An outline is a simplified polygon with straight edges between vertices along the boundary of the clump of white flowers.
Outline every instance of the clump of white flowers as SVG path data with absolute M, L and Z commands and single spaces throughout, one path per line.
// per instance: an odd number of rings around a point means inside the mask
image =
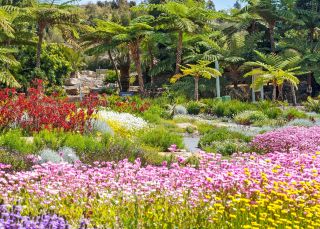
M 97 120 L 99 120 L 103 121 L 107 123 L 115 123 L 125 129 L 129 131 L 133 131 L 142 129 L 146 127 L 148 125 L 146 121 L 141 118 L 128 113 L 121 113 L 113 111 L 100 110 L 97 114 Z

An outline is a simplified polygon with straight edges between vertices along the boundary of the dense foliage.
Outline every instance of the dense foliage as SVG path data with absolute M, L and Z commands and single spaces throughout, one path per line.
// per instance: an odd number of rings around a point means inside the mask
M 79 7 L 60 2 L 51 4 L 31 1 L 0 2 L 1 17 L 0 30 L 1 82 L 11 86 L 27 86 L 33 77 L 47 79 L 51 86 L 61 85 L 65 77 L 74 76 L 86 63 L 97 68 L 105 68 L 116 72 L 112 80 L 120 83 L 120 90 L 128 90 L 130 78 L 137 76 L 136 84 L 138 84 L 141 92 L 165 83 L 174 75 L 179 76 L 181 67 L 188 65 L 197 67 L 197 63 L 205 63 L 207 71 L 195 73 L 185 72 L 184 76 L 192 76 L 196 79 L 195 91 L 189 94 L 200 96 L 212 95 L 212 89 L 206 88 L 212 78 L 220 74 L 212 68 L 220 65 L 222 93 L 238 98 L 248 100 L 251 94 L 241 85 L 252 81 L 241 76 L 254 76 L 253 88 L 265 87 L 266 91 L 265 96 L 270 99 L 288 100 L 296 105 L 296 100 L 315 93 L 313 79 L 319 81 L 319 72 L 316 67 L 319 60 L 319 55 L 317 29 L 319 25 L 319 2 L 315 0 L 299 1 L 282 1 L 260 0 L 256 1 L 246 0 L 241 4 L 237 3 L 232 9 L 216 11 L 212 2 L 189 0 L 191 1 L 147 1 L 137 5 L 124 1 L 109 3 L 88 4 L 83 7 Z M 300 81 L 307 84 L 296 99 L 296 88 Z M 199 84 L 197 79 L 201 76 L 207 79 Z M 274 85 L 273 92 L 268 86 L 270 82 Z M 287 86 L 291 87 L 290 91 L 283 89 Z

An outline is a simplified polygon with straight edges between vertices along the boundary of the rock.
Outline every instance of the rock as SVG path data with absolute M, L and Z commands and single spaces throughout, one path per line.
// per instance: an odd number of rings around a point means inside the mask
M 197 129 L 197 126 L 194 125 L 190 123 L 178 123 L 176 124 L 179 128 L 184 129 L 190 128 Z
M 79 78 L 85 77 L 96 78 L 97 76 L 96 72 L 88 70 L 82 70 L 84 71 L 80 71 L 79 74 Z
M 67 86 L 69 87 L 65 87 L 65 88 L 67 95 L 79 95 L 80 93 L 79 88 L 75 86 Z
M 90 88 L 90 93 L 99 94 L 105 91 L 106 87 L 101 87 L 97 88 Z
M 80 80 L 77 78 L 68 78 L 70 79 L 66 79 L 64 83 L 65 86 L 72 86 L 79 85 L 80 84 Z
M 86 95 L 87 94 L 91 93 L 90 92 L 90 87 L 88 86 L 84 86 L 82 87 L 81 88 L 81 93 Z

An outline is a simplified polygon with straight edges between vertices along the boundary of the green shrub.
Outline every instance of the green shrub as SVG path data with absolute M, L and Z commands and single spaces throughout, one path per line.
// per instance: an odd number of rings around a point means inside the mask
M 104 81 L 104 82 L 109 83 L 114 83 L 118 80 L 115 70 L 108 70 L 106 71 L 106 75 Z
M 301 119 L 302 118 L 307 118 L 307 114 L 304 112 L 295 108 L 290 108 L 283 111 L 283 117 L 288 120 L 289 120 L 289 121 L 297 118 Z
M 253 123 L 253 126 L 262 127 L 264 126 L 279 127 L 286 125 L 287 121 L 285 119 L 281 118 L 277 119 L 272 119 L 258 120 Z
M 188 103 L 187 106 L 187 110 L 189 114 L 194 115 L 198 115 L 200 112 L 201 108 L 201 104 L 200 104 L 197 102 L 192 101 Z
M 221 141 L 211 142 L 212 143 L 208 146 L 204 147 L 204 150 L 207 152 L 215 153 L 219 153 L 223 155 L 224 156 L 229 156 L 233 154 L 233 153 L 242 152 L 249 152 L 250 150 L 250 148 L 248 144 L 247 143 L 236 140 L 223 140 L 225 141 Z
M 112 137 L 106 145 L 103 150 L 97 151 L 89 151 L 85 153 L 80 154 L 80 161 L 91 164 L 96 161 L 118 161 L 122 160 L 127 159 L 132 162 L 138 158 L 142 159 L 141 160 L 142 164 L 151 163 L 159 164 L 161 160 L 165 159 L 156 153 L 160 150 L 152 147 L 143 146 L 132 141 L 126 138 L 120 137 Z
M 107 133 L 103 134 L 99 137 L 91 135 L 84 135 L 77 133 L 44 130 L 34 135 L 34 142 L 37 149 L 41 149 L 48 148 L 55 150 L 57 150 L 61 147 L 67 146 L 75 150 L 79 153 L 95 152 L 104 150 L 110 139 L 111 135 Z
M 173 111 L 174 109 L 174 114 L 177 115 L 186 115 L 187 113 L 187 109 L 182 105 L 176 105 L 175 107 L 174 105 Z
M 47 162 L 56 163 L 61 163 L 62 161 L 62 157 L 55 151 L 51 149 L 45 149 L 41 150 L 38 154 L 40 155 L 41 159 L 39 162 L 42 163 L 49 163 Z
M 26 154 L 34 152 L 35 148 L 33 144 L 28 142 L 27 141 L 23 136 L 22 131 L 18 129 L 13 129 L 15 130 L 10 130 L 6 133 L 1 136 L 0 139 L 0 145 L 11 151 L 15 151 Z
M 148 110 L 142 113 L 142 115 L 143 119 L 151 123 L 160 123 L 162 117 L 166 118 L 167 116 L 167 112 L 163 108 L 158 105 L 152 105 Z
M 185 130 L 187 133 L 191 134 L 195 132 L 196 130 L 196 128 L 192 126 L 187 126 Z
M 199 145 L 202 149 L 203 147 L 211 145 L 212 142 L 223 141 L 229 139 L 229 140 L 238 139 L 244 142 L 249 142 L 251 139 L 251 137 L 250 137 L 238 132 L 228 130 L 227 128 L 215 128 L 205 134 L 200 138 Z
M 183 143 L 183 139 L 180 135 L 161 127 L 157 128 L 154 128 L 147 131 L 145 131 L 140 135 L 140 139 L 143 144 L 154 147 L 159 147 L 159 149 L 163 151 L 167 151 L 168 147 L 169 147 L 173 144 L 176 144 L 179 148 L 183 148 L 184 147 Z
M 223 156 L 227 156 L 232 154 L 236 152 L 247 152 L 251 149 L 250 148 L 248 143 L 250 142 L 251 138 L 239 132 L 233 131 L 231 131 L 226 128 L 215 128 L 204 134 L 200 139 L 199 143 L 199 147 L 207 152 L 218 153 L 222 154 Z
M 245 125 L 249 125 L 257 121 L 263 121 L 268 119 L 268 118 L 263 112 L 259 111 L 245 111 L 238 114 L 234 117 L 234 121 L 239 124 Z
M 103 134 L 99 138 L 95 136 L 91 135 L 84 135 L 71 133 L 67 133 L 65 137 L 64 146 L 70 147 L 76 150 L 76 152 L 80 153 L 84 153 L 93 152 L 103 151 L 109 142 L 111 137 L 108 133 Z
M 201 123 L 197 123 L 197 128 L 200 134 L 202 134 L 202 135 L 209 132 L 210 131 L 214 128 L 215 128 L 215 127 L 209 124 L 202 122 Z
M 205 100 L 206 106 L 207 104 L 206 111 L 208 113 L 213 114 L 219 117 L 223 117 L 225 116 L 230 118 L 241 112 L 248 110 L 254 110 L 256 109 L 255 105 L 249 103 L 243 102 L 237 100 L 225 101 L 216 100 L 212 101 Z
M 56 150 L 64 145 L 64 142 L 66 137 L 66 133 L 61 132 L 63 131 L 52 130 L 52 131 L 47 130 L 43 130 L 39 132 L 34 134 L 34 144 L 38 151 L 39 150 L 46 148 L 49 148 L 55 150 Z
M 282 114 L 283 113 L 281 109 L 277 107 L 272 107 L 268 108 L 261 110 L 264 114 L 268 116 L 269 119 L 274 119 L 279 118 Z
M 5 164 L 11 165 L 11 167 L 10 169 L 14 171 L 27 170 L 31 168 L 33 164 L 30 160 L 28 160 L 26 155 L 22 155 L 18 152 L 9 152 L 2 150 L 0 150 L 0 163 Z
M 312 111 L 318 113 L 320 113 L 320 97 L 319 97 L 316 99 L 314 99 L 309 96 L 307 99 L 308 100 L 304 103 L 303 104 L 308 111 Z

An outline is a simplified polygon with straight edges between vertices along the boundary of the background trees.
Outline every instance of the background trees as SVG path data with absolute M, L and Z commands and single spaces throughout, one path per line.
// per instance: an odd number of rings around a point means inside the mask
M 181 78 L 188 76 L 192 76 L 194 79 L 195 90 L 194 91 L 194 97 L 197 102 L 199 99 L 199 79 L 202 78 L 210 79 L 213 77 L 217 77 L 221 76 L 221 73 L 217 70 L 209 66 L 212 62 L 206 61 L 201 60 L 196 63 L 198 64 L 189 64 L 185 67 L 182 66 L 181 69 L 182 73 L 179 73 L 173 76 L 169 82 L 174 83 Z
M 254 54 L 254 49 L 267 56 L 272 53 L 284 60 L 288 58 L 288 54 L 302 57 L 299 65 L 304 74 L 298 76 L 302 82 L 307 81 L 308 87 L 307 93 L 315 93 L 316 86 L 313 79 L 320 83 L 320 72 L 317 67 L 320 60 L 319 47 L 320 0 L 244 0 L 236 3 L 233 9 L 217 12 L 214 8 L 214 2 L 190 0 L 146 1 L 137 5 L 125 0 L 122 1 L 102 2 L 80 6 L 59 2 L 15 1 L 1 1 L 0 6 L 0 24 L 1 72 L 7 72 L 2 77 L 2 83 L 14 82 L 14 78 L 26 88 L 31 78 L 40 77 L 48 81 L 52 85 L 62 85 L 64 77 L 74 76 L 74 72 L 78 71 L 84 62 L 92 70 L 99 68 L 115 69 L 122 90 L 128 90 L 129 78 L 136 74 L 141 93 L 151 85 L 156 87 L 168 82 L 172 75 L 181 73 L 180 66 L 187 64 L 195 65 L 200 60 L 219 61 L 222 75 L 222 88 L 230 84 L 237 90 L 238 84 L 245 82 L 243 76 L 252 69 L 239 68 L 246 62 L 258 62 L 261 56 Z M 211 81 L 202 80 L 199 85 L 200 91 L 208 89 Z M 283 84 L 291 85 L 290 80 L 286 79 Z M 59 60 L 54 58 L 59 55 Z M 203 89 L 204 84 L 207 89 Z

